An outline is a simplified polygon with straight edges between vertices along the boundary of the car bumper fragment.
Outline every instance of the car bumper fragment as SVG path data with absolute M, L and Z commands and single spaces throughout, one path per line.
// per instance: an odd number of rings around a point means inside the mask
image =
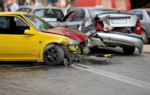
M 68 45 L 67 48 L 68 52 L 69 50 L 69 54 L 71 58 L 72 61 L 74 58 L 79 58 L 79 60 L 81 56 L 82 57 L 88 54 L 89 53 L 88 42 L 89 41 L 84 41 L 86 42 L 82 42 L 78 45 Z

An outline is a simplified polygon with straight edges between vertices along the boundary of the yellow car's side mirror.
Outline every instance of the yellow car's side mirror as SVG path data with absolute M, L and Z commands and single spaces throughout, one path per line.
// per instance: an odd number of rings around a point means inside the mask
M 35 33 L 27 29 L 24 31 L 24 34 L 32 35 L 36 34 Z

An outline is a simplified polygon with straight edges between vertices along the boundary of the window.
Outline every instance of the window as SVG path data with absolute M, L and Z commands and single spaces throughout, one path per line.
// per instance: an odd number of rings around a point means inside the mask
M 31 12 L 31 9 L 27 8 L 25 8 L 24 11 L 27 12 Z
M 81 10 L 77 11 L 77 12 L 73 18 L 72 22 L 73 21 L 79 21 L 84 19 L 85 15 L 85 14 L 84 10 Z
M 136 12 L 134 11 L 130 11 L 128 12 L 134 14 Z
M 45 18 L 60 18 L 64 17 L 64 16 L 61 10 L 55 9 L 51 9 L 47 10 L 47 11 L 45 15 Z
M 34 14 L 42 18 L 60 18 L 64 17 L 64 16 L 61 10 L 57 9 L 38 9 L 34 11 Z
M 73 12 L 69 14 L 67 20 L 67 21 L 71 21 L 72 20 L 75 13 L 76 12 Z
M 55 28 L 49 24 L 49 23 L 42 19 L 34 15 L 25 15 L 25 16 L 33 25 L 38 31 L 42 32 L 42 30 L 46 30 L 48 29 Z
M 150 18 L 150 10 L 146 10 L 147 13 Z
M 143 15 L 141 11 L 136 11 L 135 13 L 137 17 L 141 20 L 143 19 Z
M 24 34 L 24 30 L 29 29 L 29 25 L 28 27 L 27 24 L 23 22 L 20 18 L 16 17 L 2 16 L 0 16 L 0 34 Z
M 40 18 L 44 18 L 44 15 L 46 11 L 45 9 L 38 9 L 40 10 L 35 10 L 34 13 L 36 15 L 40 17 Z
M 23 11 L 23 8 L 21 8 L 16 11 Z

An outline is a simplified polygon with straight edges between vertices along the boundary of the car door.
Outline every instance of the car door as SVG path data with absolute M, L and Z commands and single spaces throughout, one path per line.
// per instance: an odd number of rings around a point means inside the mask
M 30 27 L 29 23 L 28 23 L 20 17 L 14 16 L 0 16 L 0 61 L 6 61 L 3 59 L 8 59 L 7 62 L 10 58 L 11 60 L 20 59 L 21 62 L 21 60 L 26 59 L 28 61 L 36 61 L 37 55 L 39 44 L 37 41 L 38 38 L 35 33 L 35 35 L 25 35 L 24 32 L 27 29 L 32 29 L 33 31 L 32 27 Z
M 53 25 L 57 27 L 62 27 L 67 28 L 68 26 L 67 22 L 68 24 L 73 18 L 75 14 L 75 11 L 73 11 L 69 12 L 64 18 L 61 19 L 63 20 L 59 21 L 57 19 L 57 24 Z
M 78 9 L 72 19 L 67 22 L 67 28 L 71 29 L 78 30 L 80 24 L 82 23 L 84 18 L 85 18 L 85 11 L 82 9 Z
M 30 12 L 33 11 L 29 8 L 26 8 L 25 7 L 24 12 Z
M 20 8 L 16 11 L 23 11 L 24 9 L 25 8 Z
M 135 15 L 137 16 L 140 21 L 143 20 L 143 15 L 142 11 L 135 11 Z

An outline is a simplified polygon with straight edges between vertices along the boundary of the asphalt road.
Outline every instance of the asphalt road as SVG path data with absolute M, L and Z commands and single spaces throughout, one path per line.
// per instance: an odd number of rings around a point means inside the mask
M 17 62 L 1 62 L 0 65 L 0 95 L 150 95 L 150 49 L 149 51 L 150 45 L 145 45 L 144 48 L 143 53 L 139 55 L 137 49 L 136 52 L 132 55 L 124 55 L 122 51 L 122 49 L 118 48 L 114 49 L 110 48 L 102 48 L 98 49 L 95 53 L 91 53 L 86 57 L 79 63 L 74 63 L 71 67 L 59 66 L 50 66 L 44 65 L 41 63 L 21 62 L 23 63 Z M 100 53 L 114 54 L 116 55 L 111 58 L 95 57 L 95 55 Z

